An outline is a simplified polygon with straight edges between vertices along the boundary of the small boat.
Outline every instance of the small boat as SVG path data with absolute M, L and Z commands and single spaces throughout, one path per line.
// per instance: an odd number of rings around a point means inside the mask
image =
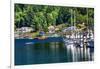
M 34 44 L 34 42 L 26 42 L 28 43 L 24 43 L 27 45 Z

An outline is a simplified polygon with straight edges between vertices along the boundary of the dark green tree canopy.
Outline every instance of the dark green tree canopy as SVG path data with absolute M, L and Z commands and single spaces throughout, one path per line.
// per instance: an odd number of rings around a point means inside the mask
M 45 30 L 46 30 L 48 26 L 53 25 L 57 25 L 65 23 L 70 26 L 71 22 L 72 22 L 74 21 L 70 21 L 72 20 L 70 19 L 75 17 L 76 23 L 79 24 L 83 22 L 87 23 L 86 22 L 88 21 L 90 26 L 93 26 L 94 20 L 94 9 L 92 8 L 74 7 L 70 7 L 56 6 L 41 5 L 37 5 L 21 4 L 15 4 L 15 11 L 14 9 L 15 13 L 15 27 L 18 28 L 25 26 L 34 28 L 35 30 L 39 30 L 39 27 L 41 30 L 41 28 Z

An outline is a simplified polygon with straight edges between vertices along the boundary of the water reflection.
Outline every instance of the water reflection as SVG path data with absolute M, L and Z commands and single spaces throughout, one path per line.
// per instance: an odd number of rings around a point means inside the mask
M 84 50 L 83 48 L 75 47 L 73 44 L 67 45 L 63 42 L 46 42 L 42 43 L 38 43 L 30 44 L 25 44 L 24 47 L 21 43 L 20 46 L 15 46 L 15 65 L 21 65 L 32 64 L 36 64 L 51 63 L 66 62 L 70 62 L 85 61 L 92 61 L 93 59 L 93 49 L 91 48 L 87 48 Z

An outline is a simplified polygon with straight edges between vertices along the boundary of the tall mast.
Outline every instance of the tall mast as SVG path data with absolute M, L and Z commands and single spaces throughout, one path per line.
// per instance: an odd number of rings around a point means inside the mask
M 75 18 L 76 20 L 76 15 L 75 14 L 76 14 L 75 10 L 77 9 L 75 7 L 74 11 L 74 26 L 76 29 L 76 21 Z M 74 33 L 75 39 L 76 37 L 76 30 L 75 28 Z
M 73 24 L 73 20 L 72 17 L 73 19 L 72 14 L 72 8 L 71 10 L 71 27 Z
M 89 26 L 88 19 L 88 7 L 87 9 L 87 31 L 90 35 L 89 27 L 88 24 Z

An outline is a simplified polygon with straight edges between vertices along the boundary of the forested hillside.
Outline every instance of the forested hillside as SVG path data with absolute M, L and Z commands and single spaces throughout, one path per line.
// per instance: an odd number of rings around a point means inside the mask
M 83 23 L 83 22 L 87 24 L 87 26 L 93 27 L 94 23 L 94 9 L 92 8 L 76 7 L 72 7 L 56 6 L 41 5 L 37 5 L 21 4 L 15 4 L 15 11 L 14 9 L 15 13 L 15 23 L 14 21 L 15 25 L 15 30 L 16 28 L 25 27 L 31 27 L 36 30 L 43 29 L 46 31 L 48 27 L 49 26 L 51 25 L 56 26 L 60 24 L 67 24 L 65 25 L 69 26 L 73 24 L 76 23 L 76 25 L 79 24 Z

